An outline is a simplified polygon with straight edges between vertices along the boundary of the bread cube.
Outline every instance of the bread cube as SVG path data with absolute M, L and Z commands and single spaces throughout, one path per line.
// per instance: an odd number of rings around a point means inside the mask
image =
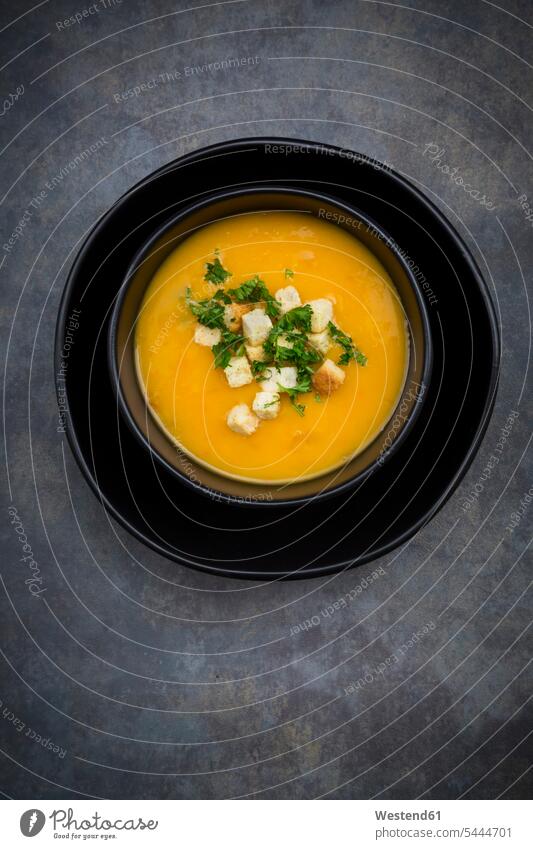
M 246 313 L 242 318 L 243 332 L 248 344 L 255 347 L 263 344 L 266 340 L 273 326 L 271 321 L 264 310 L 260 308 L 256 308 L 251 311 Z
M 291 285 L 280 289 L 275 294 L 275 298 L 280 305 L 281 314 L 284 315 L 292 309 L 301 305 L 301 301 L 300 296 L 295 287 Z
M 198 323 L 195 325 L 194 338 L 194 342 L 200 345 L 210 347 L 220 342 L 221 336 L 221 331 L 217 328 L 210 328 Z
M 320 333 L 324 331 L 333 317 L 333 306 L 331 301 L 327 297 L 306 302 L 312 308 L 311 325 L 311 332 L 314 334 Z
M 243 386 L 252 382 L 253 377 L 249 363 L 246 357 L 242 356 L 243 357 L 232 357 L 229 362 L 228 366 L 224 370 L 229 386 L 233 388 L 238 388 Z
M 238 434 L 246 436 L 250 436 L 256 431 L 259 424 L 259 419 L 249 408 L 247 404 L 240 404 L 233 407 L 227 414 L 227 426 L 233 431 Z
M 242 325 L 242 317 L 253 309 L 252 304 L 243 304 L 233 303 L 231 304 L 227 304 L 224 309 L 224 322 L 227 328 L 233 332 L 238 333 L 241 331 Z
M 291 366 L 289 367 L 283 367 L 279 369 L 279 383 L 285 388 L 294 388 L 297 384 L 297 371 L 296 367 Z
M 278 385 L 280 381 L 280 369 L 274 367 L 270 367 L 264 370 L 264 378 L 258 383 L 264 392 L 274 392 L 278 391 Z
M 250 362 L 258 361 L 263 362 L 267 357 L 262 345 L 256 346 L 252 346 L 246 344 L 245 347 L 246 354 Z
M 258 418 L 265 420 L 270 420 L 275 418 L 279 414 L 280 408 L 280 396 L 278 392 L 263 391 L 257 393 L 254 399 L 252 406 L 254 412 Z
M 324 356 L 326 355 L 331 344 L 328 328 L 320 333 L 312 333 L 308 335 L 308 340 L 310 344 Z
M 265 370 L 265 379 L 260 382 L 261 389 L 265 392 L 277 392 L 279 385 L 287 389 L 296 387 L 297 381 L 297 368 L 292 367 L 283 367 L 280 369 L 274 367 Z
M 345 379 L 345 372 L 330 359 L 326 359 L 317 371 L 313 374 L 312 382 L 315 389 L 322 395 L 329 395 L 340 387 L 343 383 Z

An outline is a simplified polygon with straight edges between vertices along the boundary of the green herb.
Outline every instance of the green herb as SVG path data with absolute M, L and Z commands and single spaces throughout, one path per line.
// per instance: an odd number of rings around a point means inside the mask
M 305 350 L 308 345 L 306 333 L 311 329 L 312 308 L 307 305 L 294 308 L 282 316 L 270 333 L 263 347 L 267 355 L 274 359 L 297 360 L 305 356 Z M 280 335 L 286 337 L 292 344 L 292 348 L 278 344 Z
M 277 404 L 279 400 L 279 396 L 273 400 L 263 405 L 264 408 L 268 408 Z
M 221 301 L 225 304 L 232 304 L 231 298 L 223 289 L 219 289 L 213 294 L 212 298 Z
M 207 270 L 204 276 L 204 279 L 209 282 L 219 285 L 224 284 L 227 278 L 232 274 L 223 267 L 217 255 L 212 263 L 206 263 L 206 268 Z
M 287 388 L 278 383 L 278 389 L 280 393 L 284 393 L 288 395 L 291 404 L 295 410 L 299 414 L 297 415 L 303 416 L 305 411 L 305 405 L 298 403 L 297 399 L 301 393 L 297 386 L 293 388 Z
M 215 345 L 211 349 L 215 357 L 215 368 L 225 368 L 229 365 L 230 359 L 234 356 L 242 356 L 244 353 L 244 337 L 227 329 L 223 329 L 221 335 L 221 341 Z
M 298 403 L 298 399 L 301 394 L 305 394 L 311 391 L 311 384 L 312 370 L 305 367 L 298 371 L 298 381 L 295 387 L 287 388 L 278 383 L 278 389 L 279 391 L 288 395 L 292 406 L 300 416 L 304 416 L 305 405 Z
M 351 337 L 346 334 L 329 321 L 328 328 L 331 339 L 338 344 L 344 350 L 338 361 L 338 365 L 347 365 L 353 360 L 362 366 L 366 365 L 367 358 L 354 344 Z
M 281 317 L 270 333 L 263 346 L 267 359 L 267 364 L 272 363 L 279 367 L 290 364 L 297 369 L 297 385 L 292 389 L 281 388 L 289 397 L 292 405 L 300 416 L 304 414 L 305 406 L 297 401 L 299 396 L 310 392 L 312 388 L 313 365 L 323 360 L 321 354 L 309 343 L 307 334 L 311 328 L 312 307 L 307 305 L 294 308 Z
M 257 274 L 254 277 L 246 281 L 237 288 L 228 290 L 228 292 L 238 303 L 256 303 L 261 302 L 265 304 L 265 313 L 272 319 L 278 318 L 280 311 L 280 307 L 278 303 L 271 294 L 263 280 Z
M 298 415 L 303 416 L 305 412 L 305 405 L 296 402 L 295 398 L 291 396 L 290 398 L 290 402 L 292 406 L 298 414 Z
M 255 360 L 251 362 L 251 368 L 253 376 L 258 380 L 263 379 L 265 370 L 269 367 L 268 363 L 264 361 Z
M 281 318 L 276 327 L 281 332 L 286 331 L 299 330 L 309 332 L 311 331 L 312 308 L 308 305 L 296 307 L 289 311 Z
M 220 340 L 212 349 L 215 360 L 215 367 L 225 369 L 233 356 L 243 356 L 245 352 L 245 337 L 226 328 L 225 307 L 233 303 L 242 304 L 261 304 L 274 324 L 263 346 L 264 360 L 255 360 L 251 362 L 252 373 L 257 381 L 263 381 L 269 369 L 292 365 L 297 371 L 297 381 L 295 387 L 287 388 L 278 383 L 278 391 L 287 395 L 291 404 L 300 417 L 304 415 L 305 405 L 299 401 L 301 396 L 313 391 L 312 381 L 315 365 L 323 360 L 323 355 L 308 341 L 312 328 L 312 308 L 308 305 L 298 306 L 281 316 L 281 305 L 276 301 L 259 275 L 255 275 L 234 289 L 223 288 L 231 273 L 221 265 L 216 248 L 214 262 L 206 264 L 205 280 L 218 286 L 212 297 L 198 301 L 191 297 L 191 290 L 187 289 L 186 302 L 197 321 L 206 327 L 220 329 Z M 330 321 L 328 328 L 331 339 L 343 349 L 338 365 L 346 365 L 352 360 L 364 366 L 368 360 L 357 348 L 350 337 Z M 293 278 L 294 272 L 290 269 L 284 269 L 285 278 Z M 315 401 L 320 404 L 323 400 L 319 394 L 314 394 Z M 264 406 L 273 406 L 276 400 Z
M 188 287 L 186 294 L 186 302 L 192 313 L 197 319 L 199 323 L 211 328 L 218 328 L 222 330 L 225 326 L 223 321 L 224 315 L 224 306 L 216 299 L 205 299 L 200 301 L 196 301 L 191 298 L 191 291 Z
M 263 347 L 268 357 L 278 364 L 291 364 L 299 368 L 320 362 L 322 359 L 321 353 L 309 343 L 306 334 L 300 331 L 278 331 L 278 324 L 270 333 Z M 282 342 L 285 340 L 290 343 L 290 347 Z M 280 336 L 283 336 L 283 338 L 280 345 Z

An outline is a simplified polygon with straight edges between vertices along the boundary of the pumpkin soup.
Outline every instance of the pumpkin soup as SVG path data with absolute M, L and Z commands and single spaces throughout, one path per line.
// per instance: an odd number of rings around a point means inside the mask
M 327 221 L 302 212 L 270 211 L 242 214 L 207 225 L 182 241 L 160 266 L 147 288 L 137 321 L 135 344 L 138 377 L 151 413 L 172 441 L 199 462 L 228 476 L 264 483 L 292 482 L 319 475 L 348 462 L 377 436 L 392 415 L 404 385 L 410 349 L 403 309 L 391 279 L 378 259 L 354 235 Z

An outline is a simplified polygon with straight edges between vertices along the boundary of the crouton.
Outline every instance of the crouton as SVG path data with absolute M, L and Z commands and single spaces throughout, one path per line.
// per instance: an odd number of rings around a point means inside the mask
M 308 339 L 309 343 L 324 356 L 326 355 L 331 344 L 328 328 L 320 333 L 313 333 L 309 334 Z
M 311 326 L 311 332 L 315 334 L 323 332 L 327 327 L 328 323 L 332 320 L 333 314 L 333 306 L 330 300 L 324 298 L 308 301 L 306 305 L 312 307 Z
M 257 346 L 245 345 L 246 354 L 250 362 L 258 361 L 263 362 L 267 357 L 262 345 Z
M 294 388 L 297 384 L 297 371 L 296 367 L 291 366 L 289 367 L 283 367 L 279 369 L 279 383 L 285 388 Z
M 345 379 L 345 372 L 330 359 L 326 359 L 320 367 L 314 374 L 312 380 L 314 388 L 322 395 L 328 395 L 339 388 L 343 383 Z
M 260 419 L 269 420 L 273 419 L 279 414 L 280 408 L 280 397 L 278 392 L 267 392 L 263 391 L 257 393 L 254 399 L 252 406 L 254 412 Z
M 217 328 L 210 328 L 198 323 L 195 325 L 194 338 L 194 342 L 200 345 L 210 347 L 220 342 L 221 336 L 221 331 Z
M 279 302 L 281 314 L 284 315 L 292 309 L 301 305 L 300 295 L 294 286 L 289 286 L 279 289 L 275 294 L 275 299 Z
M 259 424 L 259 419 L 249 408 L 247 404 L 240 404 L 233 407 L 227 414 L 227 426 L 233 431 L 238 434 L 246 436 L 250 436 L 256 431 Z
M 298 382 L 298 373 L 296 370 L 295 366 L 283 366 L 279 371 L 278 381 L 284 389 L 294 389 L 294 388 Z
M 264 374 L 264 378 L 259 382 L 262 390 L 266 392 L 275 392 L 278 390 L 278 386 L 280 379 L 280 369 L 273 367 L 265 368 Z
M 243 357 L 232 357 L 229 362 L 228 366 L 224 370 L 229 386 L 233 388 L 238 388 L 244 385 L 251 383 L 253 378 L 249 363 L 246 357 L 242 356 Z
M 224 309 L 224 322 L 227 328 L 233 332 L 238 333 L 242 327 L 242 319 L 243 315 L 251 311 L 254 307 L 250 304 L 242 304 L 232 303 L 226 305 Z
M 277 392 L 279 385 L 287 389 L 296 387 L 297 381 L 297 369 L 291 366 L 289 367 L 283 367 L 279 369 L 274 367 L 265 370 L 265 379 L 260 382 L 261 389 L 265 392 Z
M 246 313 L 242 318 L 243 332 L 249 345 L 256 346 L 262 345 L 266 340 L 273 326 L 272 322 L 263 309 L 258 308 Z

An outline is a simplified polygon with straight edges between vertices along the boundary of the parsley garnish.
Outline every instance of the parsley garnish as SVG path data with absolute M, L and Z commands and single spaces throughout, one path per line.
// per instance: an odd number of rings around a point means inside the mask
M 211 349 L 215 357 L 215 368 L 225 368 L 229 365 L 230 359 L 234 356 L 242 356 L 244 353 L 244 337 L 227 329 L 223 329 L 221 335 L 221 341 L 213 346 Z
M 293 388 L 287 389 L 282 387 L 280 390 L 288 394 L 292 405 L 299 415 L 304 415 L 305 406 L 297 402 L 299 395 L 311 392 L 311 380 L 313 373 L 312 365 L 322 361 L 322 355 L 309 343 L 307 334 L 311 329 L 312 308 L 308 305 L 294 308 L 281 317 L 270 333 L 263 346 L 268 361 L 279 367 L 290 364 L 297 369 L 297 385 Z
M 224 284 L 227 279 L 231 276 L 231 273 L 224 268 L 217 255 L 212 263 L 206 263 L 206 272 L 203 278 L 207 281 L 219 285 Z
M 312 323 L 312 308 L 308 305 L 298 306 L 281 316 L 281 307 L 258 274 L 234 288 L 225 290 L 224 285 L 231 274 L 221 263 L 216 248 L 214 262 L 206 264 L 205 280 L 216 285 L 217 289 L 210 298 L 198 300 L 192 299 L 190 288 L 186 293 L 186 303 L 200 324 L 220 331 L 220 341 L 212 347 L 216 368 L 227 368 L 232 357 L 245 355 L 245 337 L 227 328 L 225 320 L 225 307 L 232 304 L 260 304 L 274 324 L 263 346 L 264 360 L 255 360 L 250 363 L 252 372 L 257 381 L 263 381 L 269 369 L 290 365 L 296 369 L 297 381 L 295 386 L 288 388 L 278 384 L 278 392 L 287 394 L 291 404 L 300 416 L 304 415 L 305 407 L 299 400 L 300 396 L 313 391 L 312 380 L 316 364 L 322 362 L 324 356 L 308 341 Z M 368 358 L 355 346 L 352 339 L 332 322 L 328 322 L 328 330 L 331 340 L 342 348 L 342 353 L 338 361 L 339 365 L 347 366 L 352 361 L 365 366 Z M 285 278 L 293 278 L 294 272 L 290 269 L 284 269 Z M 319 394 L 314 394 L 315 402 L 321 403 L 322 399 Z
M 219 289 L 213 294 L 213 298 L 221 301 L 225 304 L 232 304 L 231 298 L 223 289 Z
M 280 310 L 279 304 L 271 294 L 263 280 L 257 274 L 254 277 L 246 281 L 237 288 L 228 290 L 228 294 L 234 297 L 237 302 L 242 303 L 256 303 L 261 302 L 265 304 L 265 312 L 271 319 L 275 319 L 279 316 Z
M 187 288 L 186 298 L 186 302 L 194 316 L 197 318 L 198 322 L 208 327 L 222 329 L 225 327 L 223 319 L 224 315 L 224 306 L 217 298 L 207 299 L 196 301 L 191 298 L 191 290 Z
M 255 360 L 251 362 L 251 367 L 252 373 L 257 380 L 264 379 L 264 374 L 265 370 L 269 367 L 267 362 L 263 361 Z
M 289 331 L 297 329 L 302 331 L 311 332 L 312 307 L 308 305 L 301 306 L 296 307 L 286 313 L 280 320 L 276 326 L 276 328 L 280 327 L 280 331 Z
M 305 350 L 308 345 L 306 333 L 311 329 L 312 308 L 307 305 L 294 308 L 282 316 L 270 333 L 263 347 L 267 356 L 275 360 L 297 360 L 305 356 Z M 286 337 L 293 347 L 289 347 L 277 344 L 280 336 Z
M 265 409 L 276 405 L 279 401 L 279 394 L 275 399 L 263 405 L 263 406 Z
M 286 313 L 277 323 L 270 333 L 263 347 L 267 356 L 277 362 L 291 363 L 299 368 L 318 362 L 322 359 L 320 353 L 308 342 L 307 335 L 311 328 L 312 309 L 308 304 L 293 309 Z M 279 344 L 280 337 L 284 338 L 290 345 Z
M 244 337 L 234 333 L 227 328 L 224 321 L 225 305 L 232 301 L 221 288 L 214 293 L 213 298 L 195 301 L 191 298 L 191 290 L 187 288 L 186 301 L 191 311 L 200 323 L 208 327 L 219 329 L 221 333 L 221 340 L 211 348 L 215 357 L 215 367 L 226 368 L 232 356 L 242 356 L 244 352 Z
M 305 405 L 298 403 L 297 399 L 301 394 L 305 394 L 311 391 L 311 384 L 312 370 L 304 366 L 298 370 L 298 381 L 295 387 L 288 388 L 278 383 L 278 390 L 283 393 L 286 393 L 289 397 L 291 404 L 295 410 L 300 416 L 304 416 Z
M 297 399 L 302 391 L 298 388 L 298 384 L 293 388 L 287 388 L 278 383 L 278 389 L 280 393 L 286 393 L 289 397 L 290 402 L 293 407 L 298 414 L 298 415 L 303 416 L 305 411 L 305 405 L 298 403 Z M 309 390 L 302 390 L 305 391 Z
M 343 352 L 338 361 L 338 365 L 348 365 L 352 359 L 363 367 L 367 362 L 367 357 L 355 346 L 351 338 L 337 327 L 333 322 L 329 322 L 328 327 L 329 333 L 332 340 L 341 346 Z

